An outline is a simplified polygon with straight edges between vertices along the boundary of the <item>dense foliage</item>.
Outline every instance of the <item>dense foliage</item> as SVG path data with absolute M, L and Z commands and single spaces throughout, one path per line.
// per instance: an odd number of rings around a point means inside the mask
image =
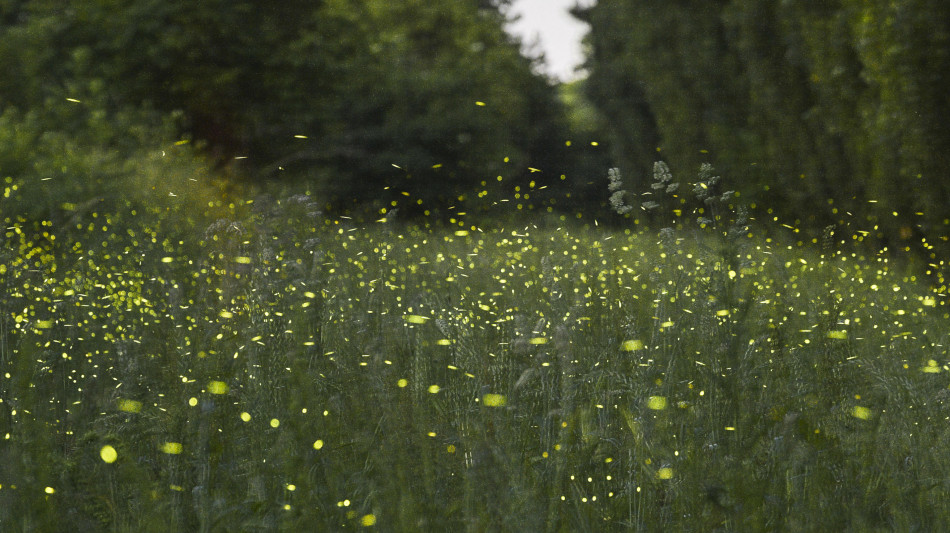
M 158 2 L 143 0 L 102 0 L 72 3 L 64 9 L 59 2 L 33 1 L 8 3 L 3 7 L 0 46 L 0 105 L 25 111 L 61 107 L 67 98 L 96 102 L 107 113 L 145 106 L 163 113 L 178 112 L 180 129 L 203 143 L 220 162 L 239 157 L 239 168 L 260 179 L 308 179 L 327 200 L 386 201 L 408 191 L 415 201 L 448 203 L 501 174 L 511 178 L 526 173 L 528 165 L 554 172 L 565 164 L 553 144 L 563 144 L 566 126 L 554 86 L 532 71 L 532 62 L 519 54 L 519 43 L 502 31 L 504 17 L 495 3 L 474 0 L 389 2 L 379 0 L 266 2 L 257 0 L 182 2 Z
M 538 76 L 502 30 L 506 0 L 159 1 L 155 0 L 0 0 L 0 429 L 0 531 L 332 531 L 370 527 L 385 531 L 822 530 L 950 530 L 947 410 L 948 287 L 930 236 L 940 228 L 947 172 L 946 7 L 935 0 L 783 2 L 605 0 L 580 14 L 592 23 L 590 79 L 557 86 Z M 876 239 L 924 250 L 925 263 L 899 262 Z M 326 207 L 345 210 L 355 198 L 373 216 L 363 220 Z M 731 171 L 721 180 L 707 159 Z
M 617 163 L 632 176 L 648 176 L 658 147 L 674 170 L 691 171 L 707 160 L 737 178 L 736 188 L 779 211 L 788 222 L 798 220 L 817 229 L 853 216 L 881 224 L 879 234 L 895 248 L 946 235 L 946 207 L 950 201 L 950 112 L 950 4 L 942 0 L 841 0 L 817 2 L 741 1 L 696 1 L 602 0 L 592 8 L 577 13 L 591 24 L 588 92 L 609 123 Z M 837 212 L 815 207 L 828 201 L 839 208 Z M 869 209 L 869 201 L 880 202 L 881 210 Z

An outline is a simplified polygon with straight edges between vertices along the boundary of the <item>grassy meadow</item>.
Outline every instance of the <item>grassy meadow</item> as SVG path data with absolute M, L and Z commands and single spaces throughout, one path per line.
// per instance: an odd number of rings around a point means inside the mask
M 611 184 L 612 202 L 627 225 L 605 225 L 583 217 L 548 215 L 538 222 L 506 223 L 457 214 L 439 224 L 401 223 L 398 217 L 365 223 L 322 214 L 319 200 L 305 194 L 233 198 L 182 192 L 154 207 L 115 201 L 107 211 L 86 210 L 56 221 L 6 217 L 0 275 L 0 531 L 623 531 L 912 531 L 950 529 L 950 477 L 947 349 L 950 319 L 944 287 L 860 246 L 861 228 L 829 228 L 822 238 L 800 240 L 792 227 L 750 219 L 708 178 L 692 185 L 703 211 L 679 200 L 667 175 L 659 171 L 654 190 L 671 194 L 643 205 L 672 215 L 663 230 L 633 218 L 650 214 L 631 207 L 618 178 Z M 25 201 L 8 180 L 3 203 Z M 500 208 L 516 210 L 522 192 Z

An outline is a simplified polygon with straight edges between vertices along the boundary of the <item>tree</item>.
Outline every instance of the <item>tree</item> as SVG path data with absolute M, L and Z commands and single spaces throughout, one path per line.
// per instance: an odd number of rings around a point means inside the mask
M 885 242 L 902 246 L 926 236 L 931 242 L 945 232 L 942 210 L 950 198 L 946 176 L 950 174 L 950 101 L 945 97 L 950 65 L 950 5 L 938 0 L 783 2 L 774 0 L 701 2 L 686 0 L 659 3 L 642 0 L 604 0 L 579 15 L 592 25 L 589 43 L 590 96 L 610 122 L 619 163 L 637 167 L 645 176 L 648 150 L 658 147 L 674 169 L 690 171 L 708 157 L 724 174 L 734 176 L 740 191 L 769 206 L 786 219 L 817 229 L 828 223 L 852 223 L 873 228 Z M 899 215 L 880 225 L 880 214 L 866 208 L 872 199 Z
M 519 55 L 519 44 L 503 31 L 505 0 L 424 1 L 342 0 L 269 2 L 261 0 L 205 0 L 184 3 L 153 0 L 96 0 L 73 4 L 64 11 L 54 2 L 30 0 L 3 18 L 13 22 L 2 29 L 11 44 L 0 47 L 0 65 L 31 81 L 25 86 L 0 81 L 0 97 L 5 103 L 26 108 L 41 107 L 45 98 L 79 94 L 95 84 L 115 108 L 146 106 L 165 113 L 181 112 L 186 133 L 205 144 L 209 154 L 224 162 L 240 155 L 246 172 L 262 180 L 290 176 L 310 181 L 330 198 L 380 198 L 384 190 L 408 192 L 413 200 L 445 203 L 500 174 L 516 175 L 547 157 L 564 119 L 553 85 L 533 74 L 531 61 Z

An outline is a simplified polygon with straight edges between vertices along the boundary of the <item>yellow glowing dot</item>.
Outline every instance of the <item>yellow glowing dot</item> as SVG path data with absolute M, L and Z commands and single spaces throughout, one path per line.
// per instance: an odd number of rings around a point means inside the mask
M 476 101 L 475 104 L 477 106 L 483 107 L 487 105 L 484 102 L 480 101 Z M 375 523 L 375 518 L 374 521 Z
M 397 386 L 401 388 L 403 388 L 407 386 L 408 385 L 408 381 L 405 379 L 399 379 L 397 382 Z
M 543 337 L 534 337 L 529 340 L 529 343 L 533 345 L 537 345 L 546 344 L 548 340 L 547 338 Z
M 324 446 L 324 442 L 322 440 L 318 439 L 313 443 L 313 447 L 315 450 L 319 450 Z
M 276 418 L 272 418 L 269 423 L 272 428 L 276 428 L 280 425 L 280 421 Z
M 161 260 L 162 263 L 169 263 L 173 262 L 173 258 L 171 257 L 166 256 L 165 258 L 164 256 Z
M 438 393 L 441 389 L 440 389 L 439 385 L 432 385 L 428 387 L 428 391 L 429 393 L 434 394 Z
M 647 403 L 647 408 L 654 410 L 661 410 L 665 409 L 667 405 L 667 401 L 666 397 L 660 396 L 649 396 Z
M 101 448 L 100 452 L 100 456 L 103 461 L 110 464 L 116 461 L 118 456 L 116 451 L 112 445 L 106 445 Z
M 424 324 L 430 318 L 425 316 L 415 315 L 408 315 L 404 317 L 406 321 L 412 324 Z
M 665 480 L 673 478 L 673 472 L 672 468 L 667 467 L 663 467 L 658 470 L 657 474 L 657 478 Z
M 440 339 L 436 341 L 437 346 L 438 345 L 445 346 L 451 345 L 452 341 L 448 339 Z
M 118 399 L 118 406 L 119 410 L 126 412 L 135 413 L 139 413 L 142 407 L 142 403 L 134 400 L 122 399 Z
M 371 514 L 367 514 L 362 517 L 360 521 L 361 525 L 365 527 L 370 527 L 376 524 L 376 519 L 375 515 Z
M 296 486 L 293 484 L 288 484 L 287 483 L 286 488 L 288 491 L 294 491 L 296 490 Z
M 860 406 L 855 406 L 852 411 L 852 415 L 857 418 L 864 420 L 870 419 L 871 415 L 871 410 L 868 408 Z
M 246 412 L 242 412 L 240 415 L 241 420 L 244 422 L 248 422 L 252 419 L 250 414 Z
M 223 310 L 219 312 L 219 317 L 228 319 L 233 317 L 233 313 L 230 312 L 225 310 Z
M 291 510 L 291 505 L 289 504 L 285 504 L 283 507 L 284 510 L 287 511 Z
M 450 453 L 454 453 L 456 452 L 456 448 L 455 446 L 450 444 L 450 445 L 447 446 L 447 452 Z
M 188 404 L 193 407 L 197 405 L 198 401 L 197 398 L 193 397 L 188 400 Z
M 55 489 L 51 487 L 47 486 L 46 488 L 45 486 L 44 492 L 47 494 L 53 494 L 55 493 Z
M 228 388 L 227 384 L 221 381 L 211 381 L 208 386 L 208 391 L 212 394 L 220 395 L 228 393 Z
M 177 442 L 166 442 L 161 445 L 160 449 L 163 453 L 175 455 L 182 453 L 182 444 Z
M 488 393 L 483 396 L 482 401 L 483 404 L 488 407 L 500 407 L 506 405 L 506 399 L 505 395 Z
M 621 349 L 624 351 L 634 351 L 643 349 L 644 346 L 641 340 L 626 340 L 622 345 Z
M 437 435 L 437 433 L 435 432 L 429 432 L 428 431 L 427 436 L 432 437 L 436 437 Z

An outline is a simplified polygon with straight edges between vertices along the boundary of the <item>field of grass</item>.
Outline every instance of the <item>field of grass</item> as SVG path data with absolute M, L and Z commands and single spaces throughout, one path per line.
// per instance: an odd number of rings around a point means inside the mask
M 508 226 L 462 222 L 433 228 L 390 221 L 365 224 L 323 216 L 312 197 L 290 196 L 209 204 L 207 217 L 194 216 L 194 207 L 127 208 L 73 217 L 67 226 L 7 218 L 0 273 L 0 531 L 612 531 L 616 530 L 679 531 L 938 531 L 950 528 L 950 424 L 947 350 L 950 316 L 944 291 L 891 266 L 885 256 L 851 250 L 852 236 L 829 232 L 818 243 L 786 244 L 764 237 L 724 210 L 699 227 L 693 218 L 658 232 L 635 224 L 626 230 L 571 222 Z

